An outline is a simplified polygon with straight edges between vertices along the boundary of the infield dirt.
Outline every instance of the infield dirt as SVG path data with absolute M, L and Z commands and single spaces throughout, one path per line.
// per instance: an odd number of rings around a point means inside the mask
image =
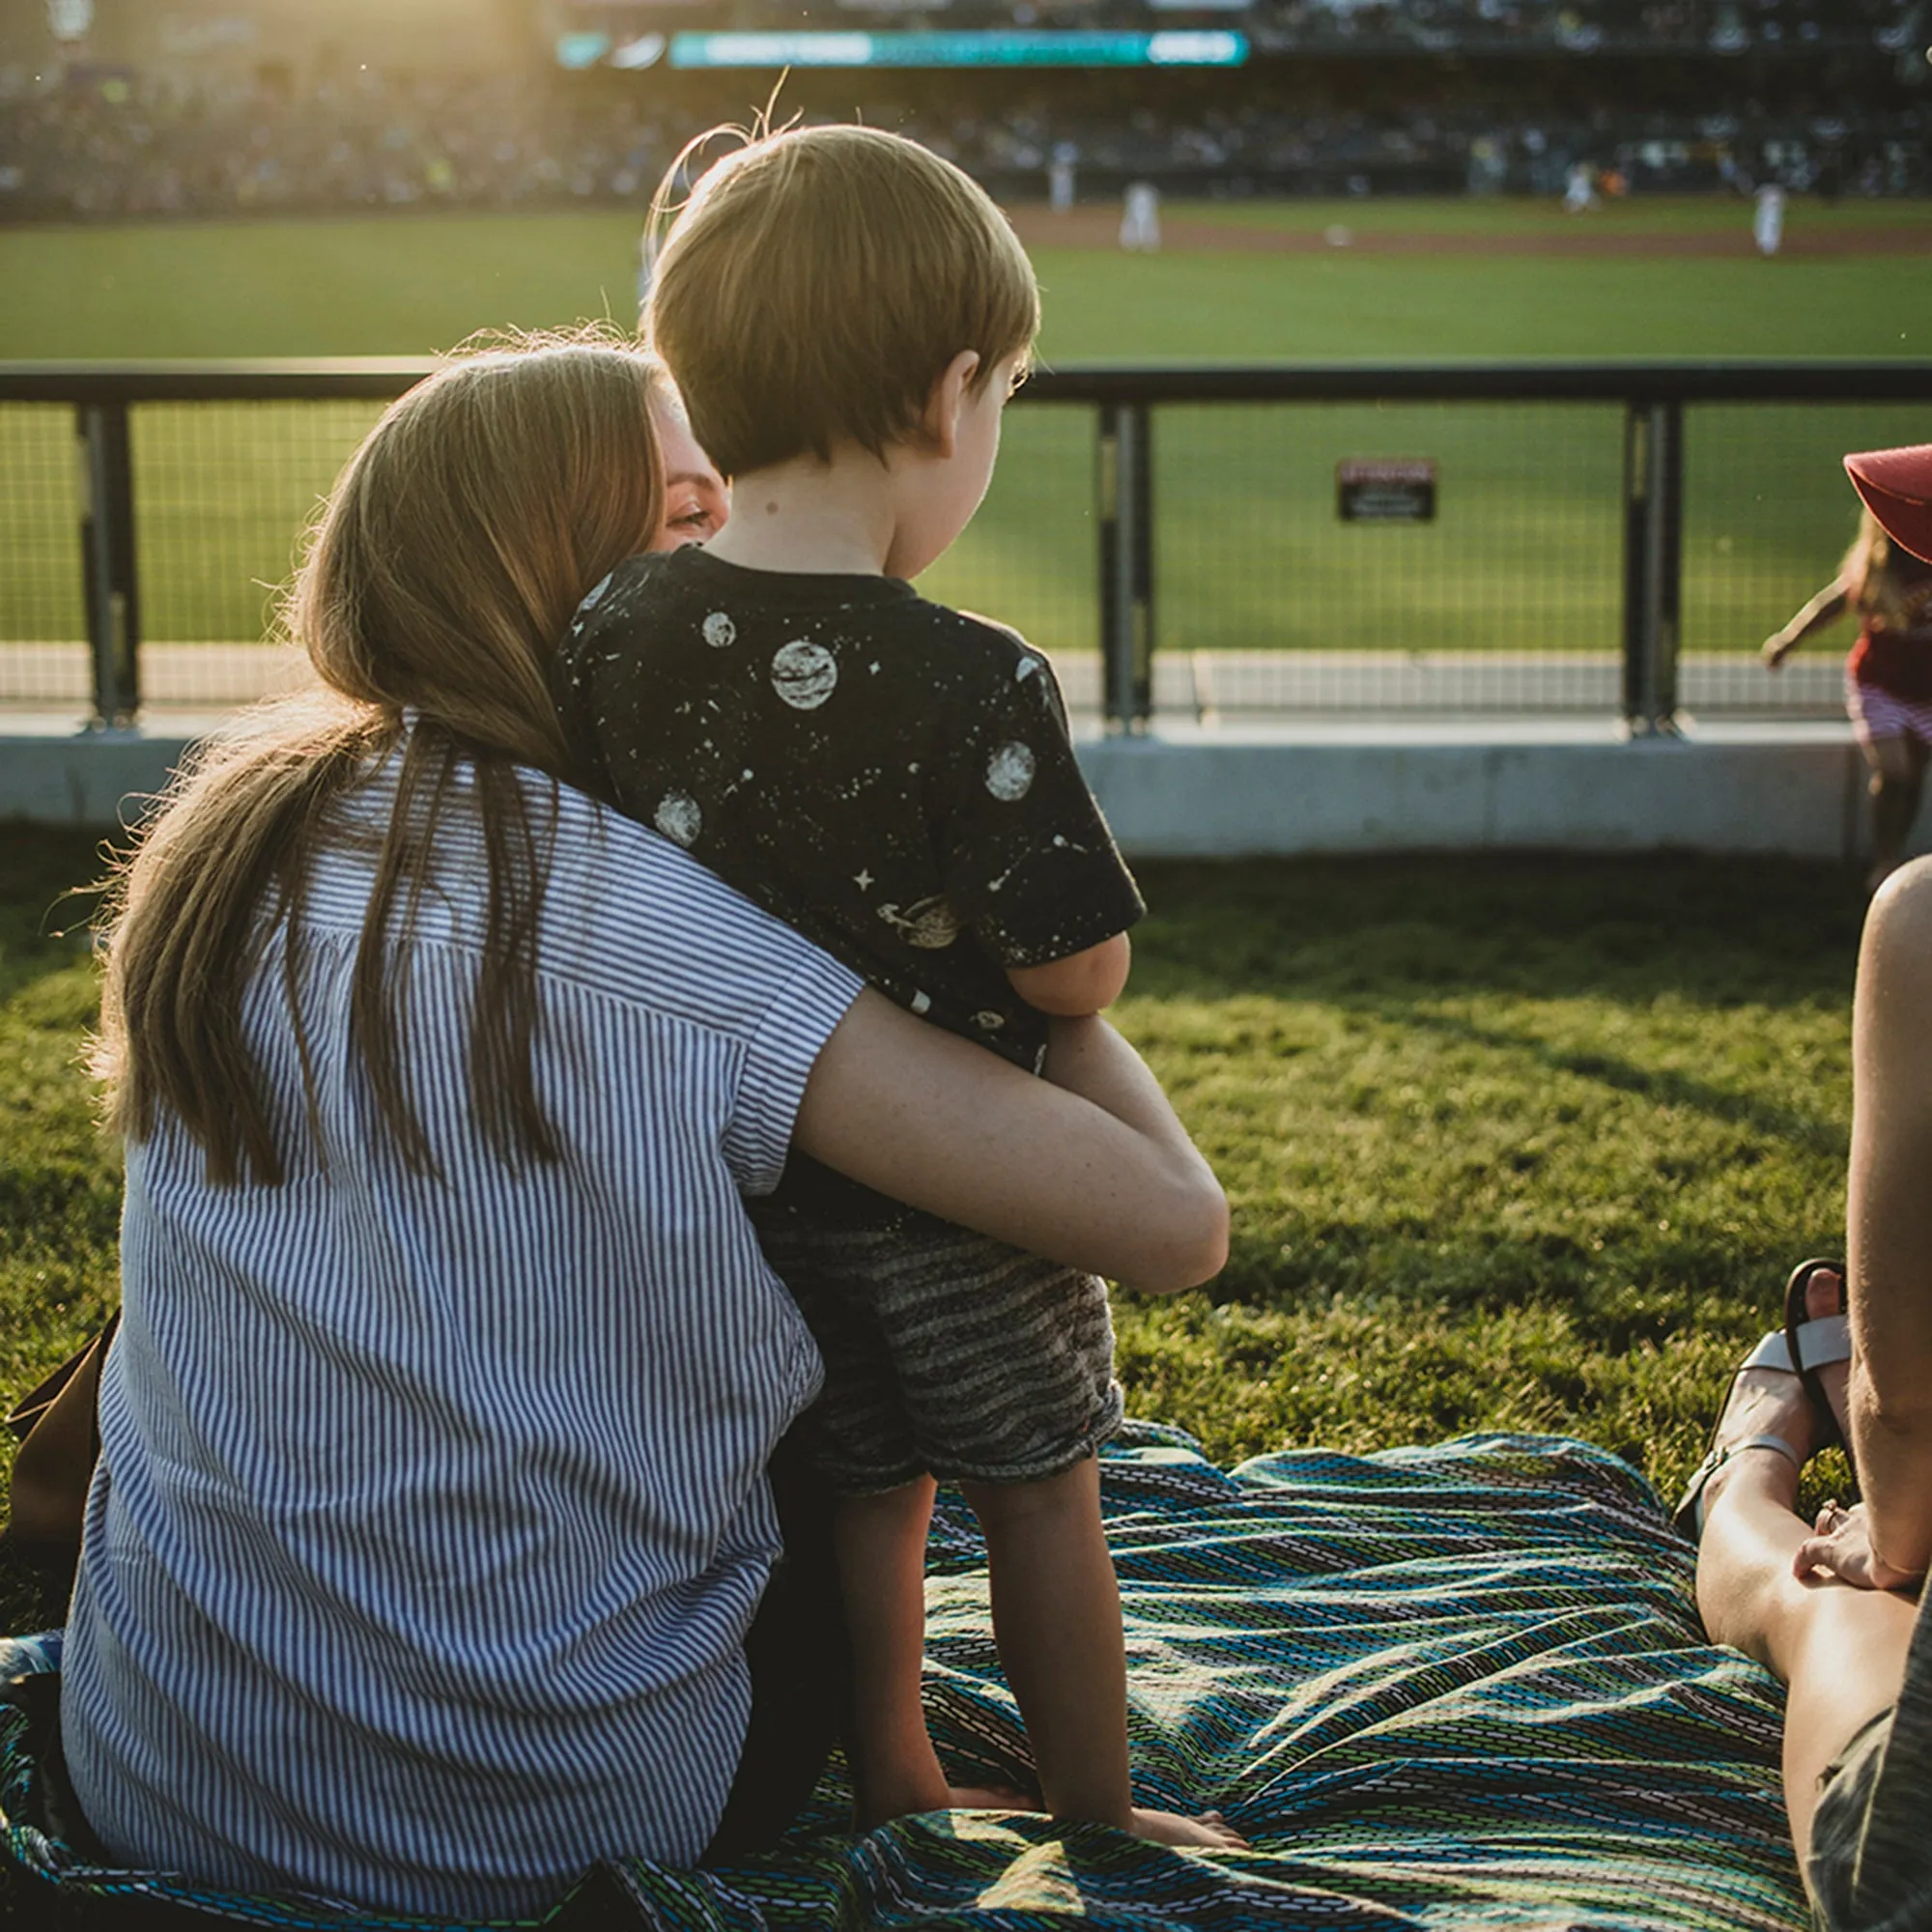
M 1201 214 L 1197 204 L 1186 215 L 1162 219 L 1161 252 L 1274 255 L 1326 255 L 1350 252 L 1388 256 L 1542 256 L 1567 258 L 1744 258 L 1757 255 L 1747 213 L 1740 211 L 1736 232 L 1603 226 L 1586 214 L 1558 227 L 1528 226 L 1489 232 L 1390 231 L 1335 222 L 1347 241 L 1325 229 L 1280 228 Z M 1835 258 L 1890 256 L 1932 257 L 1932 223 L 1907 226 L 1820 225 L 1786 233 L 1779 257 Z M 1057 213 L 1042 206 L 1023 205 L 1008 210 L 1015 231 L 1027 246 L 1099 250 L 1118 246 L 1120 215 L 1108 207 L 1084 207 Z

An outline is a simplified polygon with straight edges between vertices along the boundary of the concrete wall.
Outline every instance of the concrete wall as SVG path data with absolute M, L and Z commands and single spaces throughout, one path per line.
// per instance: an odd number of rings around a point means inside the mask
M 1161 856 L 1229 856 L 1268 853 L 1551 848 L 1607 852 L 1663 848 L 1850 860 L 1863 838 L 1863 762 L 1844 727 L 1784 727 L 1624 743 L 1601 729 L 1486 736 L 1477 725 L 1396 735 L 1396 726 L 1200 730 L 1154 739 L 1095 740 L 1081 748 L 1086 770 L 1125 850 Z
M 0 722 L 0 818 L 98 828 L 131 821 L 140 814 L 142 799 L 161 790 L 191 741 L 178 734 L 120 732 L 75 733 L 70 729 L 9 730 L 10 720 Z
M 1080 757 L 1123 847 L 1133 855 L 1184 857 L 1527 848 L 1609 852 L 1667 848 L 1850 861 L 1861 847 L 1865 822 L 1862 760 L 1843 724 L 1713 727 L 1677 740 L 1622 741 L 1598 722 L 1515 721 L 1498 724 L 1175 727 L 1153 738 L 1081 737 Z M 67 720 L 0 736 L 0 817 L 98 827 L 139 815 L 141 797 L 158 792 L 192 738 L 189 731 L 75 734 Z

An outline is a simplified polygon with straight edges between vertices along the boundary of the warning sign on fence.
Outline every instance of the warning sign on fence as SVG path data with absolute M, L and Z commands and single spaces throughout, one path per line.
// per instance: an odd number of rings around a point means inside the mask
M 1337 465 L 1337 510 L 1341 521 L 1415 523 L 1433 521 L 1435 514 L 1437 469 L 1434 459 L 1346 459 Z

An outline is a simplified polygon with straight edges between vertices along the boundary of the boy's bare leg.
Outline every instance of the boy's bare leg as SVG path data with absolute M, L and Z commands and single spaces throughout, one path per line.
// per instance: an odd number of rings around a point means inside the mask
M 835 1539 L 852 1659 L 850 1752 L 854 1776 L 856 1822 L 862 1830 L 909 1813 L 947 1807 L 951 1797 L 926 1729 L 921 1698 L 924 1627 L 923 1581 L 925 1548 L 936 1485 L 926 1476 L 916 1481 L 877 1494 L 840 1498 L 835 1520 Z
M 1239 1846 L 1244 1842 L 1212 1812 L 1196 1819 L 1133 1807 L 1128 1768 L 1124 1649 L 1118 1586 L 1101 1519 L 1097 1458 L 1090 1457 L 1059 1476 L 1022 1484 L 962 1484 L 987 1542 L 994 1629 L 999 1653 L 1025 1722 L 1046 1807 L 1057 1818 L 1091 1819 L 1171 1844 Z

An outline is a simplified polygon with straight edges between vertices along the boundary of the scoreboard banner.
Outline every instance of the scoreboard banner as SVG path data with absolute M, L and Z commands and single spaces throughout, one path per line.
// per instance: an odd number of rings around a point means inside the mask
M 949 69 L 983 67 L 1234 67 L 1245 64 L 1250 50 L 1246 35 L 1219 28 L 1149 32 L 1088 30 L 935 31 L 756 31 L 677 32 L 668 38 L 650 34 L 623 43 L 602 32 L 576 32 L 561 36 L 555 46 L 558 64 L 575 70 L 606 65 L 639 69 L 667 56 L 672 69 L 808 68 L 851 69 L 881 67 Z

